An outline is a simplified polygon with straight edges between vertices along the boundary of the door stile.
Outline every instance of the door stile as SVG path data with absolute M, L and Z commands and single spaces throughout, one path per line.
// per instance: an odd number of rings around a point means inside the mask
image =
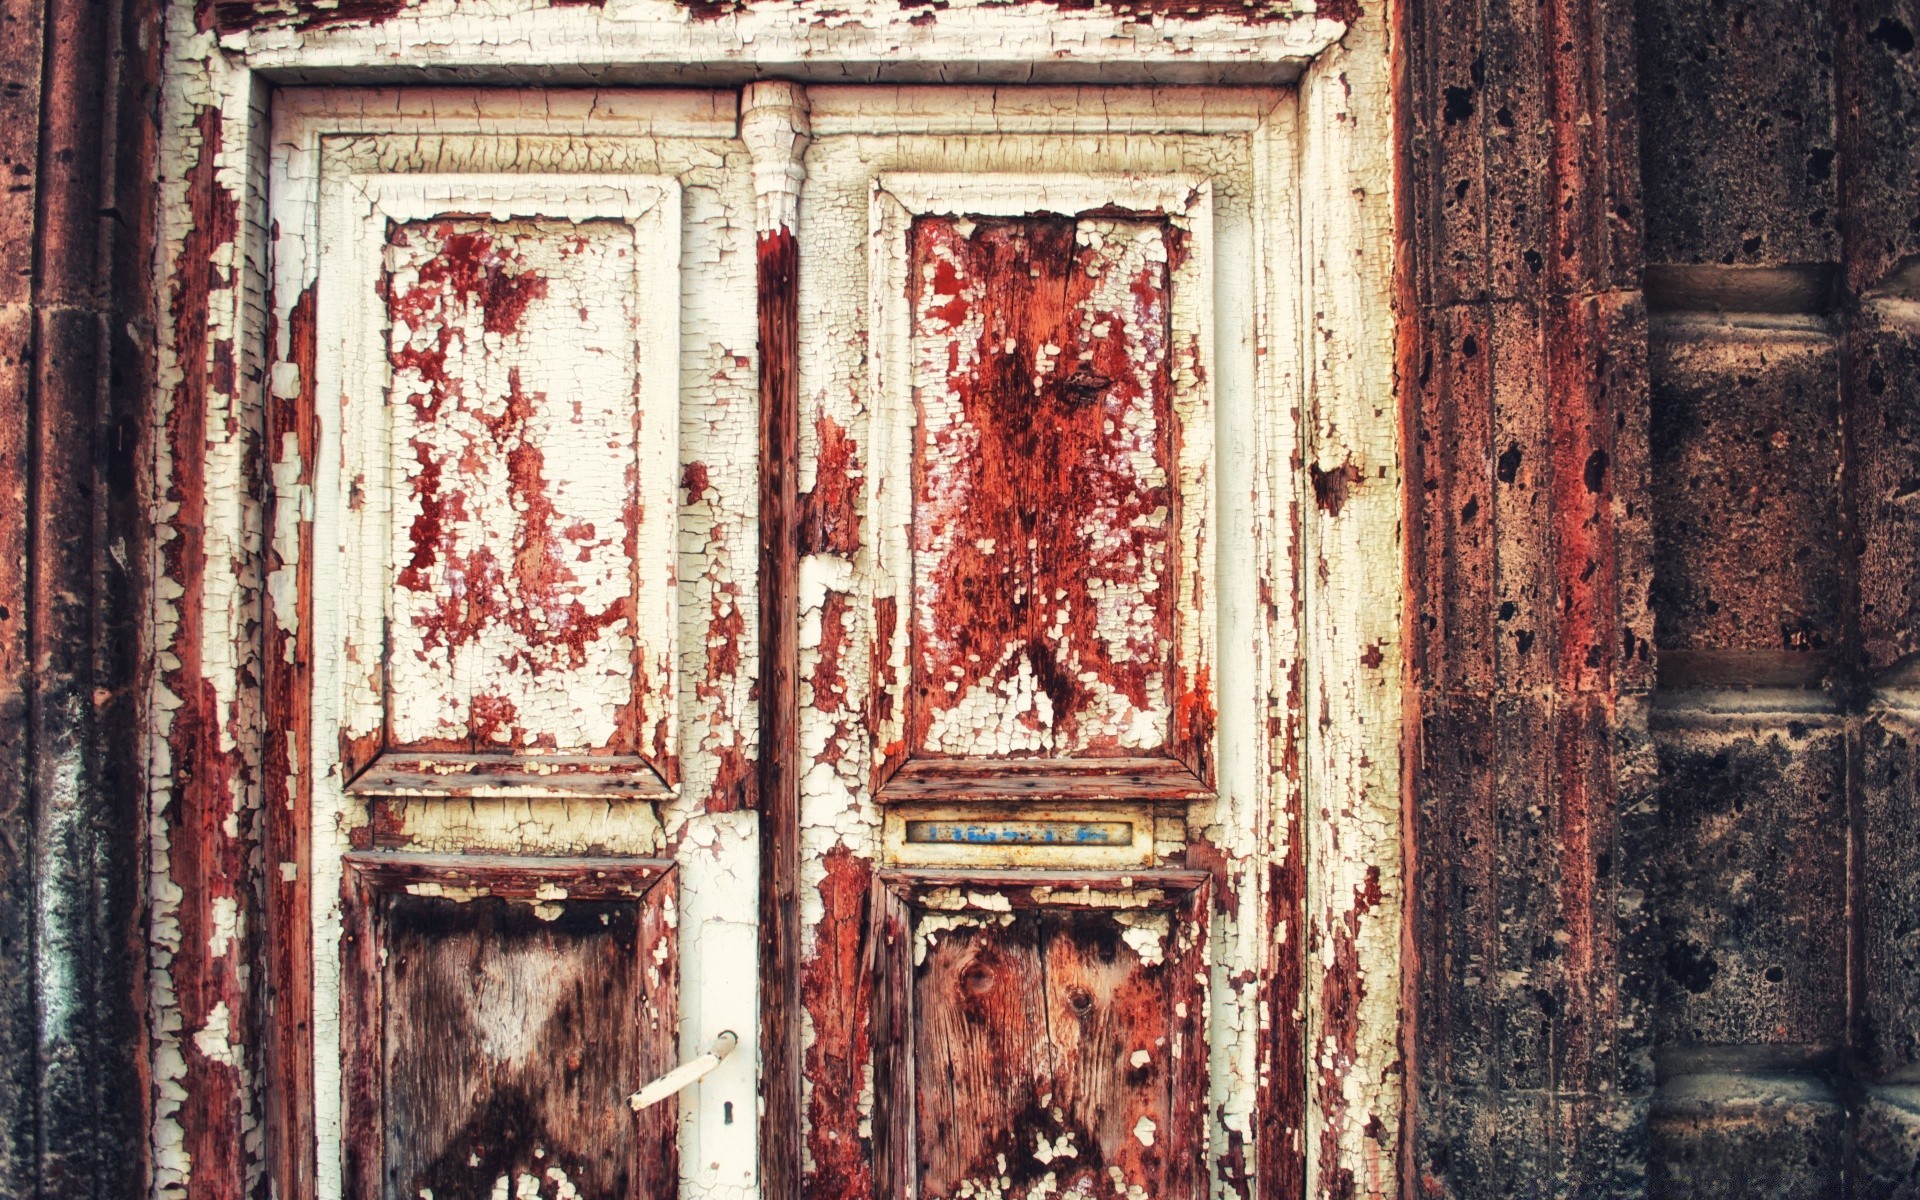
M 801 1030 L 798 981 L 800 937 L 799 884 L 801 864 L 796 726 L 798 702 L 798 516 L 797 479 L 798 438 L 796 361 L 798 316 L 796 224 L 810 136 L 806 91 L 798 84 L 770 81 L 747 85 L 741 96 L 740 135 L 753 156 L 759 345 L 759 610 L 760 616 L 759 745 L 760 867 L 761 1093 L 760 1186 L 765 1200 L 797 1200 L 800 1184 Z

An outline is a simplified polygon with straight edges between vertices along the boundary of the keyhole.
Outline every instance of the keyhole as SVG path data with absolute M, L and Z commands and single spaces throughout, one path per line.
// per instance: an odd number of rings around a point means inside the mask
M 732 1101 L 727 1101 L 723 1103 L 723 1124 L 730 1125 L 734 1123 L 734 1106 Z

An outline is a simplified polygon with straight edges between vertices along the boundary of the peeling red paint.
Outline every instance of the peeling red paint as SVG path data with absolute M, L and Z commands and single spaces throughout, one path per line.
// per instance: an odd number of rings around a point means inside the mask
M 268 864 L 291 864 L 293 870 L 271 869 L 262 873 L 266 922 L 264 943 L 268 975 L 278 983 L 266 1033 L 265 1068 L 284 1085 L 267 1093 L 268 1176 L 280 1196 L 304 1196 L 315 1169 L 312 1118 L 313 1077 L 309 1030 L 312 1012 L 311 859 L 311 783 L 309 756 L 294 753 L 293 744 L 305 746 L 310 736 L 313 597 L 309 576 L 313 554 L 311 521 L 299 520 L 299 500 L 276 487 L 267 565 L 269 572 L 292 569 L 299 573 L 292 614 L 279 611 L 272 588 L 266 598 L 263 702 L 271 725 L 296 735 L 266 739 L 262 756 L 263 791 L 262 858 Z M 289 437 L 298 456 L 296 488 L 311 487 L 319 435 L 314 388 L 317 341 L 315 288 L 308 286 L 288 312 L 287 360 L 299 373 L 298 395 L 270 400 L 267 445 L 283 457 Z M 292 565 L 285 560 L 280 544 L 283 522 L 297 519 Z M 277 344 L 276 330 L 269 329 L 268 346 Z M 295 511 L 284 514 L 278 506 L 290 503 Z
M 1212 779 L 1212 760 L 1217 713 L 1214 702 L 1210 667 L 1203 667 L 1196 671 L 1189 686 L 1186 666 L 1178 669 L 1172 743 L 1176 753 L 1201 780 Z
M 726 525 L 714 520 L 707 530 L 707 581 L 710 591 L 705 647 L 706 667 L 694 684 L 694 694 L 710 715 L 727 711 L 733 682 L 739 674 L 746 628 L 740 584 L 720 571 L 729 547 Z M 709 743 L 705 748 L 716 757 L 716 770 L 704 805 L 709 812 L 721 813 L 753 808 L 757 792 L 757 766 L 739 729 L 731 726 L 722 736 L 731 740 Z M 681 482 L 687 506 L 710 505 L 717 498 L 707 465 L 693 460 L 683 466 Z
M 530 647 L 565 649 L 563 664 L 531 659 L 525 667 L 536 673 L 558 666 L 578 668 L 586 663 L 586 645 L 604 630 L 632 621 L 632 597 L 624 595 L 604 609 L 589 612 L 567 587 L 576 577 L 568 562 L 591 548 L 592 542 L 577 544 L 556 526 L 557 513 L 545 477 L 545 453 L 528 436 L 527 426 L 536 406 L 546 403 L 546 394 L 524 392 L 516 367 L 510 370 L 506 405 L 500 414 L 479 414 L 506 466 L 518 504 L 510 565 L 503 565 L 486 545 L 466 550 L 448 522 L 470 520 L 462 493 L 442 491 L 442 467 L 431 444 L 416 438 L 412 443 L 421 468 L 413 483 L 422 511 L 412 524 L 412 558 L 395 580 L 398 586 L 439 598 L 432 616 L 420 622 L 427 645 L 454 649 L 473 642 L 490 623 L 502 623 L 516 631 Z M 420 405 L 424 418 L 433 406 Z
M 1171 20 L 1199 20 L 1209 18 L 1226 18 L 1250 25 L 1287 20 L 1298 16 L 1300 10 L 1289 0 L 1041 0 L 1049 6 L 1064 12 L 1088 12 L 1107 13 L 1139 23 L 1146 23 L 1155 18 Z M 1323 0 L 1315 9 L 1316 14 L 1349 23 L 1359 16 L 1359 0 Z M 901 0 L 902 9 L 920 8 L 932 13 L 950 9 L 949 0 Z M 719 8 L 714 0 L 682 0 Z M 733 12 L 744 6 L 737 0 L 730 0 Z
M 821 613 L 821 636 L 814 668 L 810 675 L 814 708 L 826 712 L 837 712 L 846 709 L 850 683 L 843 673 L 841 659 L 852 639 L 851 620 L 852 605 L 850 595 L 839 591 L 829 591 L 826 596 Z
M 870 1138 L 861 1134 L 860 1101 L 872 1049 L 868 1019 L 873 989 L 868 943 L 872 885 L 872 864 L 844 847 L 836 847 L 824 857 L 825 878 L 819 884 L 823 913 L 815 929 L 814 952 L 804 966 L 801 993 L 815 1035 L 805 1054 L 805 1076 L 811 1087 L 806 1106 L 806 1137 L 811 1166 L 801 1181 L 804 1200 L 836 1200 L 873 1194 Z
M 194 1034 L 207 1027 L 217 1010 L 227 1013 L 227 1042 L 236 1056 L 248 1054 L 251 1010 L 244 974 L 248 948 L 237 945 L 215 952 L 217 906 L 251 907 L 243 888 L 250 868 L 249 830 L 227 832 L 228 814 L 241 807 L 248 767 L 237 752 L 223 749 L 223 728 L 234 715 L 224 711 L 215 685 L 203 669 L 207 515 L 206 450 L 214 380 L 232 375 L 231 342 L 208 343 L 210 292 L 232 282 L 214 263 L 239 232 L 236 199 L 217 179 L 223 131 L 218 109 L 207 107 L 195 119 L 199 153 L 185 175 L 191 226 L 183 239 L 169 304 L 181 377 L 171 396 L 163 432 L 174 467 L 166 489 L 174 535 L 161 548 L 162 576 L 179 584 L 178 625 L 167 651 L 175 665 L 163 672 L 164 687 L 179 700 L 167 738 L 174 791 L 161 816 L 167 827 L 168 872 L 178 890 L 179 943 L 169 967 L 182 1027 L 179 1048 L 186 1068 L 179 1082 L 187 1098 L 177 1115 L 197 1194 L 236 1200 L 246 1193 L 245 1122 L 248 1104 L 237 1067 L 207 1054 Z
M 694 461 L 686 464 L 682 474 L 682 487 L 686 493 L 686 504 L 692 505 L 704 502 L 711 487 L 708 470 L 703 462 Z
M 825 553 L 851 557 L 858 552 L 860 527 L 857 502 L 860 486 L 854 443 L 844 428 L 824 411 L 816 417 L 817 459 L 814 488 L 800 498 L 800 554 Z
M 1357 947 L 1362 917 L 1382 900 L 1378 869 L 1370 868 L 1364 885 L 1354 889 L 1353 902 L 1332 926 L 1331 964 L 1322 974 L 1319 1010 L 1322 1020 L 1315 1056 L 1318 1067 L 1316 1092 L 1323 1121 L 1318 1159 L 1321 1194 L 1331 1200 L 1350 1200 L 1358 1194 L 1353 1165 L 1343 1160 L 1340 1131 L 1349 1118 L 1343 1081 L 1356 1062 L 1361 1029 L 1360 1003 L 1368 993 Z
M 1175 593 L 1170 547 L 1173 507 L 1165 224 L 1116 220 L 1096 225 L 1068 217 L 1039 216 L 1017 220 L 918 218 L 911 239 L 916 361 L 944 354 L 946 383 L 958 407 L 921 389 L 915 435 L 915 654 L 908 737 L 912 753 L 995 753 L 994 749 L 941 749 L 973 734 L 942 737 L 935 723 L 968 703 L 973 693 L 1031 697 L 1014 717 L 1015 753 L 1113 755 L 1157 749 L 1167 737 L 1164 719 L 1153 747 L 1142 746 L 1106 697 L 1119 697 L 1128 713 L 1167 712 Z M 1130 270 L 1119 307 L 1101 283 L 1106 272 Z M 1125 254 L 1144 240 L 1150 248 L 1133 267 Z
M 388 235 L 387 310 L 394 332 L 389 354 L 397 387 L 411 412 L 408 547 L 395 579 L 398 588 L 419 595 L 396 616 L 411 641 L 396 660 L 409 687 L 434 689 L 431 712 L 395 743 L 417 749 L 576 749 L 642 753 L 671 781 L 676 768 L 672 732 L 664 715 L 648 724 L 647 697 L 663 664 L 647 662 L 646 647 L 635 637 L 625 669 L 616 666 L 618 639 L 637 633 L 633 588 L 618 567 L 638 561 L 638 468 L 628 459 L 623 490 L 611 497 L 582 486 L 581 465 L 569 459 L 554 478 L 548 450 L 588 425 L 583 406 L 594 403 L 591 442 L 609 468 L 639 429 L 638 414 L 622 415 L 623 397 L 573 396 L 571 422 L 546 393 L 524 385 L 522 369 L 539 350 L 524 326 L 533 305 L 550 297 L 550 277 L 529 265 L 526 253 L 544 253 L 547 267 L 589 254 L 595 239 L 531 223 L 448 219 L 395 226 Z M 529 701 L 576 673 L 580 686 L 624 675 L 611 735 L 595 732 L 584 746 L 566 743 L 581 734 L 529 712 Z M 623 319 L 617 293 L 599 314 L 569 300 L 543 309 L 543 321 L 572 325 L 591 348 L 597 321 Z M 477 674 L 453 671 L 453 655 L 480 651 Z

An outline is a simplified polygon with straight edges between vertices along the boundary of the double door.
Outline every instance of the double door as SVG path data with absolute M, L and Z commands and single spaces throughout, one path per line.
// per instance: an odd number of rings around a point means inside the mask
M 763 83 L 730 92 L 282 92 L 274 136 L 274 611 L 286 638 L 268 687 L 286 744 L 289 804 L 268 814 L 274 1135 L 310 1152 L 314 1195 L 407 1200 L 657 1197 L 1196 1198 L 1303 1155 L 1297 775 L 1286 703 L 1294 570 L 1276 485 L 1291 420 L 1267 347 L 1288 323 L 1288 94 L 1254 89 L 826 88 Z M 639 1112 L 629 1097 L 689 1060 L 709 1069 Z

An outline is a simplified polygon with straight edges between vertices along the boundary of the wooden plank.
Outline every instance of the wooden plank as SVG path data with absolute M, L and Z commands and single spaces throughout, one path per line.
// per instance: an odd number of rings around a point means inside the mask
M 761 1054 L 760 1187 L 767 1200 L 798 1200 L 801 1191 L 802 1075 L 800 964 L 800 796 L 798 750 L 798 505 L 795 473 L 799 443 L 797 379 L 798 253 L 794 235 L 808 134 L 807 94 L 794 84 L 752 84 L 742 92 L 740 132 L 755 158 L 759 411 L 759 729 L 756 803 L 760 810 L 760 1050 Z
M 265 1096 L 269 1177 L 284 1200 L 304 1200 L 312 1195 L 317 1152 L 313 1114 L 314 1086 L 310 1029 L 313 1018 L 312 847 L 312 684 L 314 601 L 311 579 L 314 550 L 310 505 L 319 430 L 314 401 L 317 331 L 312 287 L 303 288 L 273 349 L 298 372 L 268 400 L 268 444 L 276 450 L 269 510 L 268 574 L 291 582 L 291 588 L 269 589 L 265 599 L 263 703 L 269 725 L 286 733 L 266 742 L 262 763 L 264 814 L 261 826 L 265 991 L 269 1001 L 262 1051 L 269 1075 L 281 1082 Z
M 875 797 L 887 804 L 937 801 L 974 803 L 1116 801 L 1190 801 L 1211 799 L 1215 791 L 1176 759 L 1118 758 L 1062 762 L 1056 759 L 1017 759 L 982 761 L 930 758 L 906 762 Z

